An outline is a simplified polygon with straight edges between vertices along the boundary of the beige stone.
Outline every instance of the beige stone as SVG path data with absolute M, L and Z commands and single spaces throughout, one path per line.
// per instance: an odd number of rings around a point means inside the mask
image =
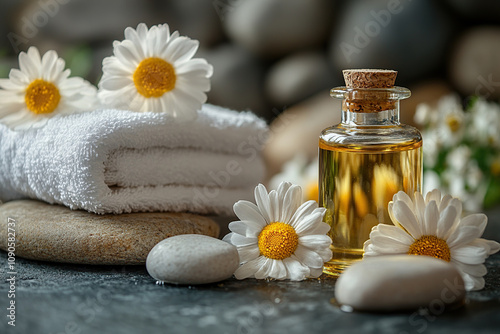
M 283 164 L 292 159 L 295 155 L 300 153 L 310 159 L 317 159 L 319 136 L 322 130 L 340 122 L 341 116 L 341 100 L 330 97 L 328 89 L 286 110 L 271 123 L 270 130 L 271 136 L 264 149 L 263 153 L 267 168 L 268 174 L 268 179 L 276 173 L 280 172 Z
M 7 229 L 8 217 L 15 221 L 14 227 L 16 236 L 15 255 L 21 257 L 29 259 L 59 262 L 86 264 L 140 265 L 145 264 L 148 253 L 157 243 L 169 237 L 184 234 L 200 234 L 214 237 L 218 237 L 220 227 L 212 220 L 202 216 L 185 213 L 136 213 L 117 215 L 98 215 L 82 211 L 73 211 L 65 207 L 32 200 L 21 200 L 6 203 L 0 206 L 0 249 L 7 250 Z

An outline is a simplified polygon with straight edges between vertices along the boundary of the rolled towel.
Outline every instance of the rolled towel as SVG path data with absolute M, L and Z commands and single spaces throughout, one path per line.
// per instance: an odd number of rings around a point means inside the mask
M 0 202 L 28 197 L 98 213 L 118 213 L 164 211 L 187 211 L 205 214 L 231 214 L 234 202 L 240 199 L 251 199 L 254 186 L 264 177 L 264 167 L 260 152 L 267 135 L 267 127 L 264 121 L 249 112 L 238 112 L 207 104 L 199 112 L 197 120 L 178 123 L 168 115 L 155 113 L 139 113 L 123 110 L 102 110 L 65 116 L 57 116 L 49 120 L 43 128 L 24 131 L 13 131 L 0 124 Z

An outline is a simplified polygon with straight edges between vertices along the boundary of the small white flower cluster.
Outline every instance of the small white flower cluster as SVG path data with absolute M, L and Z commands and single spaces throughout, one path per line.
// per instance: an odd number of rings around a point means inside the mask
M 423 127 L 422 133 L 424 141 L 423 151 L 424 161 L 424 192 L 436 188 L 460 198 L 464 203 L 466 210 L 477 211 L 500 202 L 500 105 L 477 98 L 470 99 L 468 106 L 464 109 L 458 96 L 454 95 L 442 97 L 434 109 L 426 104 L 421 104 L 416 108 L 415 121 Z

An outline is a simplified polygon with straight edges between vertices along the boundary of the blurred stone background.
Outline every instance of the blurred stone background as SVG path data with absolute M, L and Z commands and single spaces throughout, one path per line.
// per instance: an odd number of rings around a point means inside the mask
M 402 121 L 412 125 L 415 106 L 420 102 L 431 103 L 450 91 L 456 91 L 464 97 L 479 94 L 491 100 L 500 99 L 500 2 L 492 0 L 418 0 L 362 0 L 350 1 L 328 0 L 0 0 L 0 77 L 6 77 L 11 67 L 17 67 L 17 53 L 34 44 L 43 52 L 53 48 L 65 59 L 73 74 L 81 76 L 96 84 L 100 79 L 102 58 L 112 54 L 112 40 L 123 39 L 124 28 L 143 22 L 149 24 L 168 23 L 172 29 L 200 41 L 199 57 L 204 57 L 215 66 L 209 102 L 240 110 L 250 109 L 270 122 L 282 114 L 272 125 L 272 138 L 266 149 L 271 174 L 277 172 L 283 163 L 300 151 L 312 159 L 316 155 L 318 134 L 324 128 L 338 122 L 340 118 L 339 102 L 329 98 L 329 89 L 343 84 L 341 70 L 345 68 L 387 68 L 399 71 L 397 84 L 412 89 L 413 97 L 402 103 Z

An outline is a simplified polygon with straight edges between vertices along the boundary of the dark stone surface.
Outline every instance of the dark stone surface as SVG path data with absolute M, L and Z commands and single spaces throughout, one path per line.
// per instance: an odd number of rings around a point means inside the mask
M 201 333 L 205 334 L 292 333 L 394 333 L 398 334 L 419 333 L 446 333 L 461 334 L 497 333 L 500 325 L 500 253 L 492 256 L 485 262 L 488 269 L 485 289 L 467 293 L 466 303 L 462 308 L 441 312 L 438 301 L 427 311 L 391 314 L 347 313 L 341 311 L 334 303 L 335 280 L 330 278 L 313 279 L 301 282 L 277 281 L 268 282 L 249 279 L 240 281 L 232 279 L 217 284 L 198 286 L 155 285 L 155 280 L 148 275 L 144 266 L 108 266 L 70 265 L 33 261 L 17 258 L 15 262 L 16 278 L 15 290 L 16 327 L 8 326 L 7 309 L 10 300 L 9 296 L 7 253 L 0 251 L 0 333 L 68 334 L 104 333 L 109 334 L 148 333 Z M 483 237 L 500 241 L 500 207 L 488 212 L 489 223 Z
M 447 333 L 496 333 L 500 325 L 500 255 L 494 255 L 486 262 L 489 272 L 486 278 L 486 287 L 482 291 L 467 293 L 467 305 L 457 310 L 445 312 L 436 316 L 432 311 L 440 311 L 438 306 L 427 313 L 378 314 L 345 313 L 332 303 L 334 295 L 334 280 L 328 278 L 298 282 L 269 282 L 250 279 L 239 281 L 232 279 L 218 284 L 202 286 L 158 286 L 142 266 L 90 266 L 57 264 L 16 259 L 16 327 L 8 326 L 6 317 L 8 304 L 7 263 L 6 252 L 1 252 L 2 281 L 0 285 L 1 333 L 174 333 L 275 333 Z

